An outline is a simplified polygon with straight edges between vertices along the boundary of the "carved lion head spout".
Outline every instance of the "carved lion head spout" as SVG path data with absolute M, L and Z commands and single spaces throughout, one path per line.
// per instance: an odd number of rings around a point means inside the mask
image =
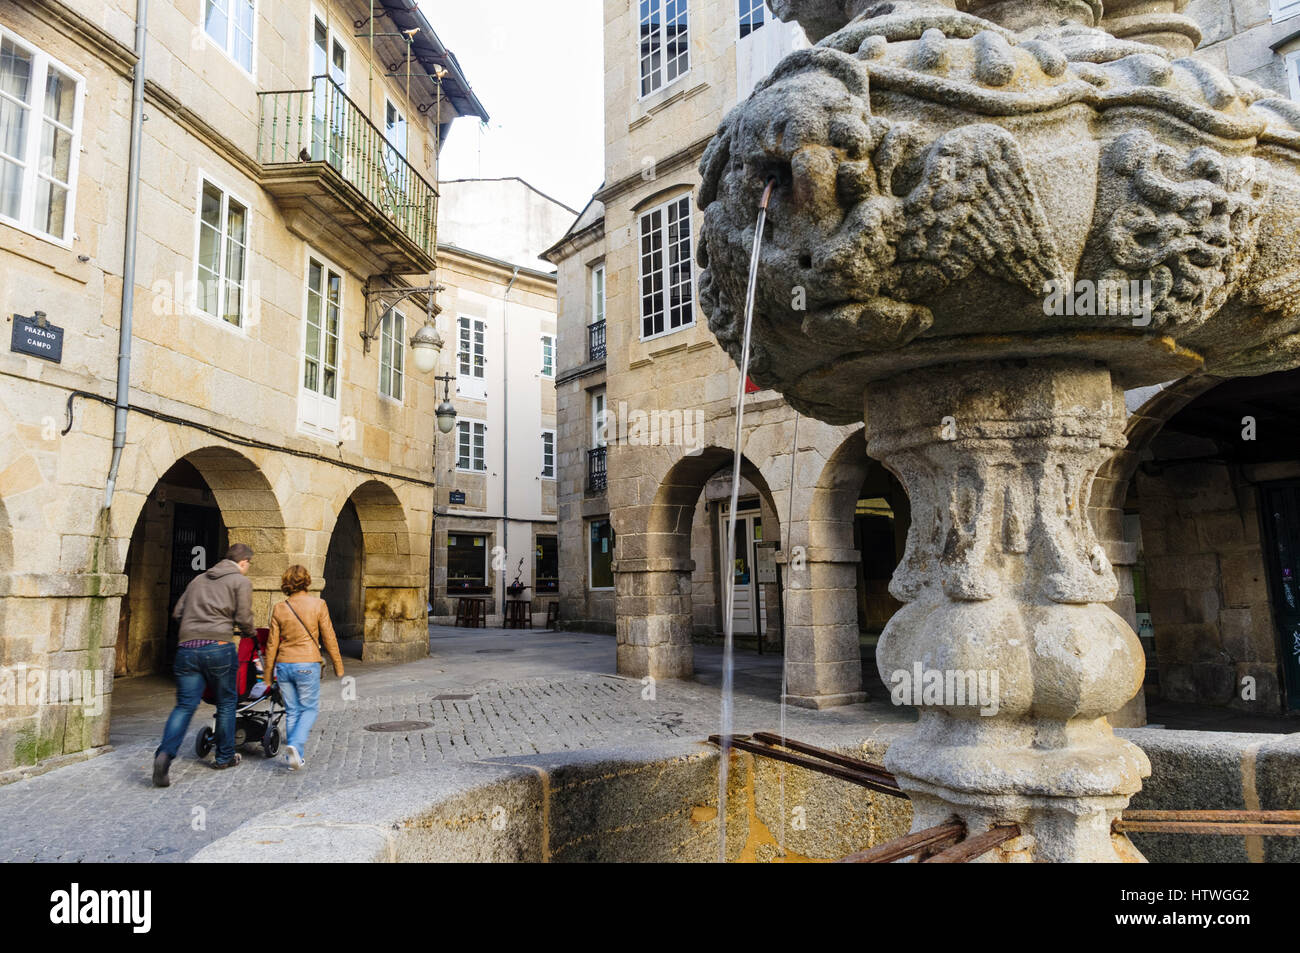
M 1262 373 L 1300 360 L 1300 113 L 1293 104 L 1138 36 L 1120 39 L 1090 24 L 1103 16 L 1098 3 L 1002 3 L 980 0 L 950 3 L 783 0 L 776 11 L 833 31 L 816 46 L 790 55 L 723 123 L 702 160 L 701 303 L 720 342 L 738 357 L 754 219 L 765 182 L 777 178 L 758 274 L 751 373 L 805 412 L 839 424 L 859 419 L 867 382 L 943 361 L 1067 354 L 1103 361 L 1124 384 L 1155 383 L 1204 368 Z M 1140 24 L 1186 42 L 1174 21 L 1183 0 L 1151 0 Z M 1046 25 L 1025 11 L 1056 11 Z M 1115 2 L 1119 19 L 1140 7 Z

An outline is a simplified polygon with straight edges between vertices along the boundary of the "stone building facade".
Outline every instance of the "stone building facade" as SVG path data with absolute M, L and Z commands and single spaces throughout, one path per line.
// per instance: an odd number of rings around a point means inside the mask
M 570 624 L 616 629 L 620 673 L 674 677 L 692 672 L 691 642 L 721 629 L 722 500 L 729 493 L 738 371 L 705 325 L 696 297 L 699 160 L 723 117 L 784 54 L 808 42 L 797 26 L 778 23 L 763 4 L 740 0 L 699 0 L 678 4 L 608 0 L 605 5 L 606 181 L 565 237 L 548 252 L 559 279 L 559 517 L 562 615 Z M 1097 477 L 1090 513 L 1122 584 L 1113 608 L 1139 629 L 1148 652 L 1148 691 L 1169 698 L 1274 713 L 1297 706 L 1286 685 L 1300 685 L 1292 623 L 1281 617 L 1288 568 L 1269 559 L 1260 538 L 1259 473 L 1274 481 L 1299 476 L 1294 450 L 1275 440 L 1243 463 L 1222 453 L 1225 428 L 1213 454 L 1201 443 L 1190 468 L 1143 467 L 1187 441 L 1164 425 L 1177 412 L 1206 440 L 1187 403 L 1219 382 L 1202 377 L 1129 393 L 1129 450 Z M 772 391 L 747 393 L 740 497 L 750 497 L 746 534 L 761 520 L 763 542 L 777 542 L 783 590 L 757 583 L 748 560 L 733 567 L 764 632 L 784 636 L 791 702 L 817 708 L 851 702 L 878 683 L 870 657 L 873 638 L 896 607 L 886 588 L 910 519 L 906 495 L 891 474 L 866 455 L 861 425 L 834 427 L 797 415 Z M 1171 44 L 1268 88 L 1300 97 L 1300 4 L 1279 0 L 1173 0 L 1149 6 L 1156 15 L 1182 7 L 1204 26 L 1204 37 L 1170 36 Z M 1118 720 L 1139 724 L 1146 719 L 1141 693 Z M 1132 4 L 1117 9 L 1108 25 L 1139 12 Z M 1254 384 L 1269 394 L 1286 383 L 1262 379 Z M 671 430 L 677 419 L 700 422 L 694 431 Z M 1268 425 L 1282 430 L 1285 417 L 1273 408 Z
M 459 597 L 487 599 L 487 623 L 501 624 L 507 600 L 526 600 L 535 625 L 546 624 L 547 606 L 558 598 L 558 540 L 556 530 L 556 281 L 536 255 L 559 235 L 577 213 L 518 179 L 445 181 L 440 212 L 440 305 L 452 336 L 442 354 L 438 373 L 457 378 L 448 391 L 458 414 L 455 429 L 448 436 L 439 435 L 430 599 L 435 620 L 454 622 Z M 517 581 L 524 588 L 511 597 L 506 589 Z
M 417 370 L 409 338 L 426 322 L 427 297 L 376 291 L 425 286 L 435 265 L 437 153 L 455 117 L 487 114 L 424 16 L 400 2 L 370 4 L 356 0 L 150 4 L 145 43 L 138 228 L 133 286 L 124 288 L 134 71 L 139 63 L 134 2 L 44 2 L 0 5 L 3 197 L 0 201 L 0 308 L 20 342 L 61 339 L 62 355 L 32 356 L 29 344 L 0 355 L 0 779 L 107 743 L 113 677 L 166 670 L 175 638 L 168 611 L 189 579 L 236 541 L 253 546 L 254 614 L 265 623 L 285 567 L 303 563 L 330 604 L 341 633 L 364 658 L 412 659 L 427 653 L 426 608 L 434 492 L 435 381 Z M 125 299 L 134 304 L 125 439 L 111 492 L 119 334 Z M 387 76 L 409 53 L 411 80 Z M 368 35 L 411 30 L 410 39 Z

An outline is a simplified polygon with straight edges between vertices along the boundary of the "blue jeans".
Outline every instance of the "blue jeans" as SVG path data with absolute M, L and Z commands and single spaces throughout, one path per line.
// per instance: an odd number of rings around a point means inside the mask
M 230 643 L 219 643 L 198 648 L 178 648 L 172 669 L 177 683 L 177 702 L 167 721 L 162 742 L 156 753 L 164 753 L 174 759 L 177 755 L 193 715 L 201 700 L 206 684 L 213 684 L 217 703 L 215 738 L 216 762 L 225 764 L 233 760 L 236 718 L 238 654 L 236 647 Z
M 318 715 L 320 690 L 320 663 L 288 663 L 278 662 L 275 666 L 275 675 L 286 710 L 287 744 L 293 746 L 301 757 L 305 752 L 305 742 Z

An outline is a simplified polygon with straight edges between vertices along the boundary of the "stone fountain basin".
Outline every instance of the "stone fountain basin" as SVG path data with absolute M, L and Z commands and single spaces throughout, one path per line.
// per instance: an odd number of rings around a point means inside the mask
M 198 852 L 192 862 L 709 862 L 717 859 L 717 748 L 704 742 L 678 741 L 620 749 L 592 750 L 447 764 L 361 784 L 265 812 Z M 1142 729 L 1116 732 L 1142 747 L 1152 762 L 1153 774 L 1131 806 L 1142 809 L 1295 809 L 1300 807 L 1300 736 Z M 909 804 L 821 774 L 785 765 L 786 848 L 791 861 L 829 861 L 907 833 L 912 818 Z M 780 765 L 737 751 L 729 781 L 728 858 L 734 861 L 770 861 L 776 857 L 781 814 Z M 1131 840 L 1152 862 L 1300 862 L 1300 839 L 1139 834 Z M 900 726 L 883 726 L 866 739 L 850 734 L 806 740 L 879 763 Z

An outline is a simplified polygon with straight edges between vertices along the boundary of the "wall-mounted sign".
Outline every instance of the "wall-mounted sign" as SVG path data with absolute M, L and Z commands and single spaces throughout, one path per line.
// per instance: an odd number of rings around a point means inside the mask
M 45 322 L 44 324 L 35 317 L 30 317 L 14 314 L 12 318 L 13 327 L 11 342 L 11 350 L 55 362 L 61 363 L 64 332 L 63 328 Z
M 460 504 L 462 505 L 466 503 L 466 495 L 464 491 L 454 490 L 449 491 L 449 504 Z

